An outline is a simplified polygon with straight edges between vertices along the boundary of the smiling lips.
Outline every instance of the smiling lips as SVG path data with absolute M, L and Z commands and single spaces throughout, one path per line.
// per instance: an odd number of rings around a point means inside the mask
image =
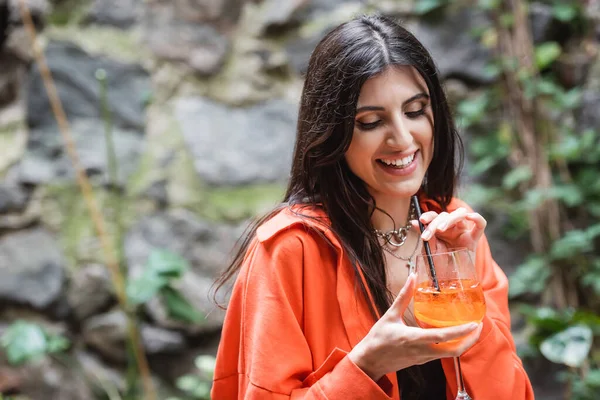
M 398 159 L 378 159 L 377 161 L 384 165 L 388 167 L 392 167 L 398 169 L 403 169 L 409 166 L 413 161 L 416 155 L 416 152 L 408 156 Z

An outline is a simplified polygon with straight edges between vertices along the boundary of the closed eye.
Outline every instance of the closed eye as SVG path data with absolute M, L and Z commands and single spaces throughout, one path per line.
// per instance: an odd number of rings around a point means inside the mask
M 412 112 L 406 112 L 405 115 L 410 118 L 413 119 L 417 118 L 425 114 L 425 107 L 424 107 L 419 110 Z
M 362 130 L 370 130 L 374 129 L 381 124 L 381 120 L 377 120 L 377 121 L 366 123 L 360 121 L 356 121 L 356 123 L 359 129 Z

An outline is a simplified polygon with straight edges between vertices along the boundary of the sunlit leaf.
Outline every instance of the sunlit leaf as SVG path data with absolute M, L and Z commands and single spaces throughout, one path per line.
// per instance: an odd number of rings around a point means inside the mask
M 171 277 L 181 277 L 188 267 L 186 260 L 177 254 L 166 250 L 156 249 L 151 252 L 147 262 L 146 268 L 154 273 Z
M 589 251 L 594 247 L 588 233 L 582 230 L 574 230 L 568 232 L 560 239 L 553 243 L 551 251 L 551 257 L 554 259 L 567 259 L 576 255 L 577 254 Z
M 551 64 L 560 56 L 561 52 L 561 48 L 559 44 L 555 42 L 547 42 L 537 46 L 535 50 L 535 56 L 536 64 L 539 69 L 543 69 Z
M 578 11 L 575 5 L 562 3 L 563 2 L 558 2 L 553 5 L 552 12 L 554 17 L 559 20 L 563 22 L 568 22 L 574 19 L 578 15 Z
M 127 284 L 126 293 L 129 300 L 132 304 L 137 305 L 142 304 L 148 301 L 156 295 L 162 287 L 163 287 L 168 283 L 167 279 L 156 274 L 146 269 L 139 278 L 129 280 Z
M 516 188 L 520 183 L 530 180 L 533 174 L 531 170 L 527 165 L 523 165 L 514 169 L 505 175 L 503 179 L 503 187 L 510 190 Z
M 9 326 L 0 340 L 1 345 L 4 349 L 7 358 L 10 364 L 17 365 L 30 361 L 34 361 L 46 354 L 62 351 L 68 348 L 70 344 L 66 338 L 58 335 L 50 335 L 39 325 L 28 321 L 18 320 Z
M 538 294 L 545 288 L 545 283 L 550 274 L 550 269 L 546 260 L 538 256 L 530 256 L 524 263 L 519 266 L 509 279 L 509 297 L 513 298 L 526 293 Z
M 166 286 L 162 288 L 160 293 L 163 299 L 169 315 L 171 318 L 190 323 L 200 323 L 203 319 L 203 315 L 194 308 L 185 297 L 181 295 L 179 291 L 169 286 Z
M 592 332 L 590 328 L 584 325 L 580 325 L 570 327 L 563 331 L 551 336 L 540 345 L 540 350 L 547 359 L 553 362 L 563 364 L 572 367 L 579 367 L 587 357 L 591 348 L 592 342 Z
M 495 10 L 499 8 L 500 4 L 500 0 L 478 0 L 478 8 L 486 10 Z
M 195 362 L 196 368 L 208 377 L 212 378 L 215 369 L 216 359 L 215 357 L 208 355 L 203 355 L 196 357 Z
M 421 0 L 416 2 L 415 6 L 413 10 L 415 14 L 421 15 L 425 14 L 438 8 L 446 4 L 446 1 L 442 0 Z

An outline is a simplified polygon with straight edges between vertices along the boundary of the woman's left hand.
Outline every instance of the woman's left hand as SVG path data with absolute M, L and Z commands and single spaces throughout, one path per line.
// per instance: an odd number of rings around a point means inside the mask
M 445 212 L 439 213 L 432 211 L 423 213 L 420 220 L 426 227 L 421 236 L 424 241 L 433 241 L 435 246 L 436 251 L 444 251 L 444 248 L 466 248 L 474 252 L 488 222 L 480 214 L 473 212 L 469 212 L 466 208 L 460 207 L 450 213 Z M 413 225 L 417 230 L 419 229 L 418 222 L 412 221 Z M 436 243 L 439 241 L 443 243 Z

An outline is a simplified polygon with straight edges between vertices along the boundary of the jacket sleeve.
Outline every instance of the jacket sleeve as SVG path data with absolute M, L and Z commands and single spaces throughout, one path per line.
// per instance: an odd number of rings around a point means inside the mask
M 487 239 L 483 235 L 476 250 L 475 263 L 479 280 L 483 286 L 486 303 L 486 315 L 483 321 L 483 327 L 480 337 L 474 346 L 465 352 L 460 358 L 464 381 L 470 395 L 477 399 L 494 399 L 533 400 L 534 396 L 531 384 L 517 353 L 510 329 L 510 317 L 508 303 L 508 280 L 506 276 L 493 259 Z M 452 379 L 448 383 L 454 394 L 457 389 L 456 381 Z M 453 359 L 443 359 L 446 366 L 453 369 Z
M 377 383 L 372 380 L 347 357 L 346 351 L 335 348 L 321 366 L 314 367 L 311 352 L 303 333 L 303 285 L 311 283 L 303 281 L 304 248 L 305 240 L 316 240 L 301 230 L 290 230 L 266 242 L 255 241 L 248 253 L 234 287 L 225 321 L 217 358 L 212 394 L 212 399 L 327 399 L 331 400 L 372 399 L 391 399 L 392 385 L 388 378 L 384 377 Z

